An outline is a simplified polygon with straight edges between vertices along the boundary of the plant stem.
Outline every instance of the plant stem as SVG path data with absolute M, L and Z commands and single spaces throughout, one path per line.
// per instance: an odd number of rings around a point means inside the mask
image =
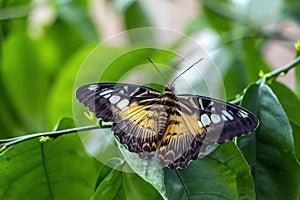
M 10 146 L 14 145 L 21 142 L 31 139 L 41 137 L 57 137 L 61 135 L 78 132 L 86 131 L 91 130 L 99 129 L 102 127 L 96 126 L 86 126 L 84 127 L 75 128 L 69 129 L 56 131 L 48 132 L 38 133 L 27 135 L 17 137 L 13 138 L 0 140 L 0 152 L 4 150 Z
M 289 70 L 295 67 L 299 64 L 300 64 L 300 56 L 297 57 L 297 58 L 290 63 L 283 67 L 279 69 L 273 71 L 266 75 L 269 75 L 266 78 L 268 79 L 275 78 L 283 74 L 285 75 Z
M 271 79 L 275 79 L 279 76 L 285 75 L 290 70 L 300 64 L 300 56 L 297 57 L 291 62 L 285 66 L 283 66 L 283 67 L 270 72 L 265 74 L 257 81 L 255 82 L 258 84 L 265 84 L 266 81 Z M 240 94 L 237 98 L 231 101 L 229 102 L 233 104 L 238 104 L 242 101 L 244 94 Z

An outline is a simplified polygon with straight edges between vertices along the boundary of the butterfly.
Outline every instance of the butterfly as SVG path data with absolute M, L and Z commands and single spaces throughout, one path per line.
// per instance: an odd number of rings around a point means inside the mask
M 91 83 L 93 84 L 83 85 L 76 90 L 76 99 L 85 106 L 99 118 L 107 122 L 112 122 L 112 130 L 117 139 L 131 152 L 137 153 L 141 158 L 150 159 L 156 155 L 161 165 L 174 169 L 187 167 L 190 161 L 197 159 L 200 153 L 204 153 L 208 146 L 216 143 L 221 144 L 228 140 L 253 132 L 257 127 L 259 123 L 258 119 L 250 112 L 238 106 L 208 97 L 188 94 L 179 95 L 175 95 L 173 88 L 169 84 L 163 93 L 149 87 L 122 83 Z

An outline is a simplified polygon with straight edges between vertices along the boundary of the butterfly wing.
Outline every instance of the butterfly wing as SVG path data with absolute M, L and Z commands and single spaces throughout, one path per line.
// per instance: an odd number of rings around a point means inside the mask
M 159 101 L 161 93 L 153 89 L 146 87 L 128 84 L 112 83 L 94 83 L 96 84 L 85 85 L 77 89 L 76 94 L 76 98 L 92 112 L 94 113 L 97 118 L 101 118 L 105 121 L 113 122 L 112 130 L 121 143 L 128 147 L 129 151 L 137 153 L 142 157 L 150 158 L 154 155 L 157 146 L 158 134 L 161 125 L 158 123 L 159 113 L 165 109 L 161 106 Z
M 201 149 L 202 145 L 202 141 L 206 131 L 205 129 L 197 124 L 198 118 L 196 111 L 188 114 L 177 108 L 177 114 L 169 114 L 169 122 L 166 128 L 165 133 L 159 146 L 157 154 L 161 164 L 164 166 L 168 166 L 172 169 L 181 168 L 185 168 L 190 161 L 197 159 Z
M 240 107 L 211 98 L 193 95 L 179 95 L 177 98 L 177 103 L 176 110 L 177 115 L 171 115 L 171 120 L 175 123 L 170 123 L 167 127 L 163 138 L 158 149 L 158 157 L 162 165 L 167 166 L 173 169 L 178 168 L 185 168 L 190 161 L 197 159 L 200 153 L 205 151 L 208 145 L 219 143 L 223 143 L 236 137 L 253 132 L 259 123 L 256 117 L 248 111 Z
M 184 99 L 189 102 L 193 102 L 198 108 L 198 114 L 199 118 L 198 121 L 205 127 L 206 131 L 203 142 L 207 144 L 214 144 L 216 143 L 221 144 L 236 137 L 239 137 L 243 135 L 248 134 L 252 132 L 256 129 L 259 124 L 259 122 L 255 115 L 243 108 L 235 105 L 218 100 L 206 97 L 190 95 L 186 95 L 179 98 Z

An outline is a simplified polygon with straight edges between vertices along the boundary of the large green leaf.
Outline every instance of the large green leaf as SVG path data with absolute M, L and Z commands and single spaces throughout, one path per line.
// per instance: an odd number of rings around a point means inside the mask
M 100 170 L 98 182 L 98 186 L 94 195 L 92 199 L 97 200 L 108 199 L 106 200 L 115 199 L 125 199 L 129 200 L 132 199 L 140 199 L 151 200 L 162 199 L 162 198 L 156 189 L 150 184 L 137 175 L 138 174 L 124 172 L 109 168 L 110 167 L 103 166 Z M 120 170 L 123 168 L 120 166 Z
M 73 55 L 69 60 L 62 68 L 59 74 L 57 74 L 56 79 L 52 83 L 48 92 L 48 97 L 46 101 L 47 123 L 48 127 L 53 127 L 56 122 L 61 118 L 67 116 L 73 116 L 72 109 L 72 101 L 74 97 L 73 89 L 76 76 L 78 70 L 84 60 L 92 50 L 95 46 L 85 46 Z
M 77 135 L 73 134 L 59 137 L 42 142 L 37 139 L 33 139 L 13 146 L 0 154 L 0 198 L 13 200 L 24 199 L 88 199 L 92 196 L 93 190 L 93 186 L 96 180 L 97 172 L 96 166 L 94 160 L 86 154 Z M 57 128 L 67 129 L 74 124 L 71 120 L 66 119 L 61 121 Z
M 0 83 L 1 93 L 0 104 L 6 106 L 0 106 L 1 118 L 1 131 L 6 132 L 2 134 L 10 136 L 26 132 L 35 132 L 45 130 L 47 126 L 47 122 L 45 112 L 45 103 L 48 98 L 48 90 L 52 85 L 52 81 L 56 79 L 56 75 L 62 68 L 67 59 L 83 45 L 87 42 L 97 42 L 97 37 L 96 32 L 89 19 L 86 10 L 85 1 L 78 2 L 56 3 L 56 8 L 59 14 L 53 22 L 40 27 L 40 35 L 36 35 L 34 29 L 29 29 L 34 37 L 28 34 L 28 24 L 31 24 L 30 18 L 26 17 L 16 19 L 12 18 L 19 9 L 25 9 L 26 0 L 19 4 L 14 1 L 10 1 L 1 3 L 1 7 L 10 7 L 12 15 L 0 25 L 1 45 L 0 66 Z M 34 7 L 28 3 L 28 8 Z
M 256 81 L 258 79 L 258 75 L 260 71 L 261 70 L 265 72 L 271 71 L 270 70 L 270 69 L 266 63 L 262 55 L 263 55 L 262 50 L 263 44 L 264 44 L 262 39 L 264 35 L 257 35 L 259 34 L 257 33 L 252 33 L 254 34 L 258 34 L 254 37 L 252 36 L 244 38 L 241 41 L 241 48 L 242 56 L 238 59 L 242 59 L 244 63 L 247 70 L 248 78 L 248 83 Z
M 240 40 L 235 41 L 228 46 L 232 54 L 232 63 L 228 69 L 226 74 L 224 78 L 224 82 L 226 90 L 227 95 L 232 99 L 235 95 L 239 93 L 245 88 L 246 88 L 249 82 L 253 82 L 258 79 L 258 75 L 261 70 L 265 72 L 270 71 L 261 55 L 262 39 L 258 36 L 256 37 L 246 37 Z
M 249 167 L 239 150 L 233 142 L 226 142 L 225 144 L 219 145 L 217 149 L 203 158 L 199 158 L 195 161 L 192 161 L 186 169 L 182 170 L 175 170 L 165 169 L 165 182 L 169 199 L 198 199 L 196 200 L 205 199 L 248 199 L 250 200 L 255 198 L 255 193 L 254 186 Z
M 59 19 L 64 21 L 65 26 L 69 26 L 72 30 L 73 34 L 78 35 L 80 39 L 81 39 L 86 43 L 94 43 L 98 41 L 98 37 L 97 33 L 96 28 L 91 20 L 88 11 L 87 13 L 88 8 L 87 1 L 70 1 L 62 2 L 59 0 L 51 0 L 56 9 L 58 16 Z M 64 37 L 65 40 L 68 37 Z M 67 34 L 62 34 L 65 35 Z
M 256 195 L 257 199 L 296 199 L 298 193 L 300 169 L 296 159 L 292 129 L 286 114 L 284 111 L 277 98 L 269 87 L 263 84 L 259 85 L 255 84 L 249 87 L 244 97 L 242 105 L 254 113 L 260 119 L 260 125 L 255 133 L 238 139 L 238 143 L 242 151 L 250 166 L 255 183 Z
M 247 81 L 248 77 L 246 68 L 244 64 L 239 60 L 233 60 L 232 64 L 231 64 L 226 73 L 224 77 L 224 83 L 226 91 L 226 93 L 229 98 L 230 99 L 234 98 L 236 94 L 240 93 L 247 85 L 248 83 Z
M 300 97 L 300 68 L 298 64 L 298 67 L 295 68 L 295 73 L 294 71 L 295 75 L 295 92 L 298 97 Z M 299 50 L 297 52 L 297 56 L 300 56 L 300 41 L 299 43 Z
M 230 30 L 233 28 L 233 24 L 234 22 L 231 18 L 233 13 L 229 11 L 232 11 L 231 2 L 227 0 L 204 0 L 206 1 L 202 1 L 203 11 L 205 14 L 206 20 L 207 20 L 216 32 L 222 33 Z
M 127 3 L 124 14 L 124 18 L 126 27 L 127 30 L 139 28 L 150 27 L 151 25 L 150 21 L 139 1 L 133 1 L 129 4 Z M 130 31 L 129 30 L 128 35 L 130 39 L 133 43 L 152 44 L 154 41 L 155 43 L 154 37 L 154 33 L 152 33 L 149 28 L 149 31 L 145 32 L 134 31 Z
M 291 19 L 291 18 L 295 20 L 299 25 L 300 23 L 300 14 L 298 9 L 300 5 L 300 2 L 297 0 L 284 0 L 283 3 L 282 9 L 282 13 L 281 14 L 285 17 L 289 19 Z
M 300 101 L 298 97 L 286 86 L 278 82 L 274 82 L 271 86 L 272 89 L 278 98 L 278 99 L 287 115 L 293 130 L 293 134 L 294 138 L 296 155 L 299 162 L 300 158 Z
M 43 130 L 43 126 L 45 123 L 45 119 L 43 111 L 46 94 L 46 92 L 49 76 L 46 69 L 42 67 L 43 62 L 39 52 L 37 43 L 32 40 L 24 32 L 16 32 L 10 36 L 3 45 L 3 50 L 4 50 L 1 61 L 1 78 L 6 89 L 7 94 L 2 94 L 8 96 L 12 104 L 18 112 L 19 119 L 22 119 L 18 123 L 23 123 L 27 131 L 39 131 Z M 10 115 L 10 113 L 5 113 L 6 115 Z
M 127 53 L 122 55 L 117 59 L 110 63 L 109 67 L 107 67 L 101 78 L 101 81 L 118 81 L 126 75 L 130 70 L 146 65 L 143 70 L 139 75 L 140 77 L 144 77 L 143 81 L 145 85 L 146 81 L 153 81 L 153 83 L 161 82 L 162 78 L 155 70 L 151 63 L 146 58 L 149 57 L 156 63 L 163 64 L 168 63 L 174 55 L 174 53 L 167 50 L 152 48 L 142 48 L 140 49 L 128 49 Z M 164 71 L 163 72 L 166 79 L 172 73 L 169 69 L 169 73 Z M 141 80 L 141 78 L 136 78 L 137 80 Z M 167 83 L 162 83 L 165 84 Z

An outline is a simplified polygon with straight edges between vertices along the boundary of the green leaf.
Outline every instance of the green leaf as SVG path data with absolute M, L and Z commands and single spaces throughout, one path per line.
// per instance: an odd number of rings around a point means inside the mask
M 65 118 L 61 118 L 54 128 L 53 131 L 64 130 L 68 129 L 69 128 L 73 128 L 75 127 L 75 123 L 73 119 L 68 117 L 63 117 Z
M 242 53 L 242 57 L 238 59 L 242 59 L 247 69 L 248 79 L 248 83 L 256 81 L 259 77 L 258 76 L 260 70 L 266 72 L 270 71 L 270 69 L 266 63 L 263 57 L 262 48 L 264 44 L 262 39 L 264 37 L 259 35 L 255 37 L 250 37 L 242 39 L 241 43 L 242 47 L 241 51 Z
M 67 1 L 62 3 L 60 0 L 52 0 L 54 6 L 55 6 L 59 16 L 58 17 L 59 19 L 64 21 L 65 26 L 67 26 L 71 29 L 73 33 L 71 34 L 75 34 L 79 36 L 84 42 L 85 43 L 94 43 L 98 41 L 98 35 L 95 26 L 92 22 L 88 13 L 88 6 L 86 1 Z
M 93 159 L 87 155 L 83 148 L 80 140 L 76 134 L 67 135 L 41 142 L 37 139 L 33 139 L 13 146 L 0 154 L 0 199 L 8 199 L 13 200 L 24 199 L 89 199 L 92 195 L 94 182 L 96 181 L 97 169 Z M 72 119 L 63 119 L 57 127 L 64 128 L 71 128 L 72 123 Z
M 271 86 L 271 88 L 276 95 L 284 110 L 288 117 L 288 119 L 292 127 L 293 131 L 293 135 L 295 144 L 295 148 L 296 154 L 298 161 L 300 160 L 300 120 L 299 116 L 300 110 L 300 101 L 298 97 L 286 86 L 278 82 L 274 82 Z
M 227 70 L 224 80 L 227 96 L 234 99 L 234 95 L 238 94 L 245 88 L 246 88 L 249 82 L 255 82 L 259 77 L 258 75 L 261 70 L 265 72 L 270 71 L 262 57 L 261 51 L 262 47 L 262 41 L 260 37 L 248 37 L 233 42 L 229 46 L 231 52 L 233 56 L 231 66 Z
M 52 83 L 50 88 L 48 92 L 48 97 L 46 103 L 47 124 L 49 128 L 54 126 L 55 122 L 56 122 L 61 118 L 67 116 L 73 116 L 72 109 L 72 101 L 74 97 L 74 84 L 76 77 L 77 72 L 81 65 L 84 60 L 92 50 L 95 46 L 86 46 L 82 48 L 71 57 L 62 68 L 59 74 L 57 74 L 56 79 Z
M 260 125 L 255 133 L 243 137 L 238 139 L 238 144 L 249 164 L 254 179 L 257 199 L 296 199 L 298 193 L 300 169 L 295 156 L 294 143 L 292 129 L 285 113 L 277 98 L 272 91 L 267 85 L 259 85 L 253 84 L 248 88 L 241 105 L 253 112 L 260 119 Z M 281 186 L 284 182 L 284 187 Z
M 52 81 L 56 79 L 57 72 L 63 69 L 64 63 L 83 43 L 81 38 L 71 32 L 74 31 L 59 20 L 51 26 L 45 28 L 42 37 L 33 40 L 27 33 L 25 28 L 11 33 L 6 37 L 2 44 L 2 53 L 0 61 L 1 66 L 0 71 L 1 80 L 0 84 L 2 95 L 0 102 L 8 106 L 4 109 L 1 109 L 1 116 L 6 116 L 5 120 L 4 128 L 18 121 L 18 125 L 11 126 L 10 133 L 10 137 L 14 134 L 13 130 L 25 132 L 34 132 L 46 130 L 47 122 L 45 112 L 46 108 L 45 104 L 48 100 L 48 92 L 52 85 Z M 62 35 L 68 35 L 68 37 L 62 37 Z
M 297 0 L 284 0 L 283 2 L 283 6 L 281 14 L 285 17 L 289 19 L 295 19 L 293 20 L 299 24 L 300 24 L 300 15 L 298 11 L 299 11 L 298 9 L 300 5 L 300 2 Z
M 151 63 L 146 58 L 149 57 L 156 63 L 164 64 L 169 62 L 174 55 L 172 52 L 166 50 L 153 48 L 143 48 L 142 49 L 138 49 L 130 50 L 129 48 L 127 53 L 122 55 L 108 66 L 102 76 L 100 81 L 119 81 L 122 76 L 131 70 L 137 67 L 137 68 L 144 65 L 144 69 L 143 69 L 142 73 L 138 73 L 140 77 L 145 77 L 143 85 L 145 81 L 149 81 L 149 77 L 150 78 L 154 79 L 152 83 L 161 82 L 162 78 L 159 75 L 155 70 Z M 171 75 L 171 72 L 166 72 L 165 76 Z M 152 76 L 149 74 L 153 74 Z M 163 83 L 164 85 L 167 83 Z M 164 77 L 167 78 L 169 77 Z
M 159 63 L 163 66 L 158 66 L 161 70 L 161 71 L 167 79 L 174 71 L 170 70 L 166 70 L 165 66 L 169 63 L 171 58 L 175 56 L 172 52 L 161 49 L 153 48 L 140 48 L 133 46 L 126 48 L 122 48 L 110 47 L 105 45 L 100 45 L 94 49 L 78 71 L 75 83 L 75 87 L 78 87 L 84 84 L 95 82 L 123 82 L 139 84 L 143 85 L 147 84 L 158 83 L 162 83 L 165 87 L 165 84 L 162 79 L 151 64 L 147 59 L 149 56 L 155 63 Z M 136 77 L 133 80 L 132 77 Z
M 248 81 L 247 71 L 243 63 L 239 60 L 234 60 L 230 67 L 228 68 L 226 73 L 224 77 L 224 83 L 226 91 L 226 93 L 229 98 L 229 99 L 234 98 L 236 94 L 240 93 L 247 85 L 248 84 L 247 79 Z
M 43 111 L 49 76 L 42 67 L 42 62 L 37 44 L 24 33 L 20 32 L 16 32 L 10 36 L 3 45 L 3 53 L 1 63 L 1 78 L 6 89 L 7 95 L 13 106 L 18 112 L 18 117 L 28 131 L 42 131 L 45 123 L 45 117 Z
M 226 142 L 226 143 L 218 146 L 218 148 L 208 155 L 203 158 L 199 158 L 195 161 L 192 161 L 186 169 L 182 170 L 176 170 L 176 171 L 165 168 L 165 182 L 169 199 L 223 199 L 254 199 L 255 197 L 254 185 L 249 168 L 240 151 L 233 142 Z
M 296 67 L 295 70 L 295 92 L 299 98 L 300 96 L 300 67 Z
M 126 9 L 124 15 L 125 23 L 127 31 L 128 30 L 132 29 L 150 27 L 151 25 L 150 21 L 146 13 L 140 5 L 140 1 L 133 1 L 131 4 L 126 6 Z M 130 39 L 133 43 L 152 44 L 156 41 L 154 39 L 154 35 L 150 30 L 152 29 L 147 29 L 150 31 L 144 31 L 140 32 L 135 30 L 136 31 L 130 31 L 129 30 L 128 35 Z
M 162 199 L 159 193 L 155 190 L 153 186 L 144 180 L 136 174 L 119 171 L 115 169 L 108 170 L 108 166 L 103 168 L 102 167 L 100 173 L 101 178 L 97 180 L 101 180 L 94 195 L 92 199 L 96 200 L 109 199 L 107 200 L 114 199 L 144 199 L 146 200 L 151 199 L 155 200 L 156 199 Z
M 162 168 L 161 170 L 161 166 L 156 158 L 148 160 L 142 159 L 138 154 L 130 152 L 120 143 L 119 142 L 117 143 L 124 157 L 125 162 L 122 169 L 126 169 L 130 172 L 134 172 L 135 173 L 153 186 L 160 194 L 165 200 L 166 198 L 166 189 L 164 183 L 164 173 Z
M 231 2 L 227 0 L 204 0 L 206 1 L 202 1 L 203 11 L 205 15 L 206 20 L 208 21 L 214 30 L 220 33 L 228 31 L 232 29 L 234 21 L 230 18 L 230 14 L 232 13 L 228 12 L 231 10 L 230 4 L 231 6 Z

